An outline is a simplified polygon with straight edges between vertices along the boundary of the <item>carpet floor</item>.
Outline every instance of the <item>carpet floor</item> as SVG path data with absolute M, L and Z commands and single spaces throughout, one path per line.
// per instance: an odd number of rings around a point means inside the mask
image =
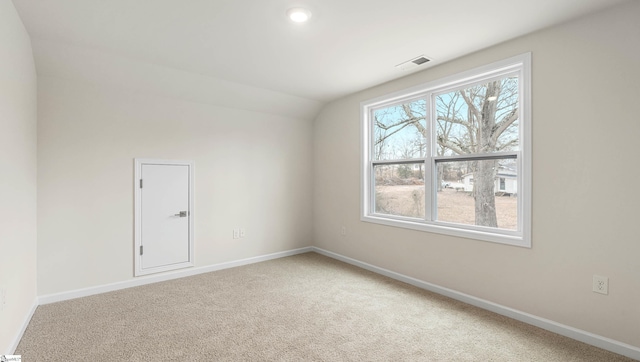
M 22 355 L 22 361 L 366 361 L 632 361 L 627 358 L 367 271 L 314 253 L 308 253 L 260 263 L 45 305 L 38 307 L 15 353 Z

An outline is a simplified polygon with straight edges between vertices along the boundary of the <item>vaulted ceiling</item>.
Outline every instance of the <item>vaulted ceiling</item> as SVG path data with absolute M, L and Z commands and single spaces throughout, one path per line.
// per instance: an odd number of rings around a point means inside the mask
M 325 102 L 406 75 L 507 40 L 615 5 L 625 0 L 334 0 L 57 0 L 12 0 L 32 39 L 38 74 L 116 83 L 193 100 L 235 106 L 253 102 L 255 110 L 267 109 L 290 116 L 309 117 Z M 293 6 L 302 6 L 313 12 L 310 21 L 304 24 L 291 23 L 284 13 Z M 397 69 L 396 65 L 423 54 L 432 59 L 430 63 L 405 71 Z

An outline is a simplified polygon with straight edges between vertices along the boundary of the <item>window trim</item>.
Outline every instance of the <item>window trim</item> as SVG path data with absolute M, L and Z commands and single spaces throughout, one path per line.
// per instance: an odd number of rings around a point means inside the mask
M 361 204 L 361 220 L 368 222 L 459 237 L 531 248 L 531 192 L 532 186 L 531 163 L 531 52 L 513 57 L 402 90 L 360 102 L 361 120 Z M 519 127 L 519 151 L 501 152 L 473 155 L 474 158 L 488 156 L 494 157 L 515 155 L 518 162 L 518 230 L 499 229 L 474 225 L 465 225 L 433 220 L 432 216 L 433 210 L 436 206 L 434 201 L 436 190 L 434 186 L 436 161 L 453 161 L 460 158 L 467 160 L 470 155 L 463 156 L 428 156 L 423 158 L 391 160 L 373 160 L 372 121 L 371 115 L 373 110 L 384 108 L 421 98 L 430 97 L 448 90 L 480 83 L 503 77 L 511 73 L 517 73 L 519 77 L 520 116 Z M 424 161 L 425 169 L 425 220 L 374 213 L 374 199 L 375 176 L 371 170 L 376 164 L 419 163 Z M 435 148 L 431 109 L 429 100 L 427 106 L 428 121 L 427 126 L 430 131 L 430 147 Z M 436 153 L 431 148 L 431 155 Z

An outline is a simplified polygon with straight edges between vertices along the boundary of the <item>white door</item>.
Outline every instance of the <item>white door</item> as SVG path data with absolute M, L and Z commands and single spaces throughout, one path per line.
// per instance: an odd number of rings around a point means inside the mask
M 136 275 L 142 275 L 192 266 L 192 178 L 193 164 L 190 162 L 136 159 Z

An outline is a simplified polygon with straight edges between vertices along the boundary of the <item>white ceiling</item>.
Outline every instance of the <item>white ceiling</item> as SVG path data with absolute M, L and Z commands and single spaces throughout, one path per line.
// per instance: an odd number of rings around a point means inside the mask
M 105 78 L 114 76 L 105 69 L 115 61 L 145 63 L 148 70 L 154 67 L 186 77 L 204 76 L 213 87 L 250 87 L 280 95 L 283 103 L 296 99 L 318 104 L 409 74 L 394 67 L 398 64 L 424 53 L 434 61 L 415 69 L 420 70 L 536 30 L 612 6 L 624 0 L 183 0 L 12 0 L 32 39 L 38 72 L 82 69 L 87 73 L 98 70 L 106 72 Z M 302 5 L 312 11 L 312 19 L 304 25 L 291 23 L 285 16 L 286 9 Z M 187 92 L 192 81 L 184 81 L 183 92 Z M 127 67 L 122 66 L 111 70 L 113 74 Z

